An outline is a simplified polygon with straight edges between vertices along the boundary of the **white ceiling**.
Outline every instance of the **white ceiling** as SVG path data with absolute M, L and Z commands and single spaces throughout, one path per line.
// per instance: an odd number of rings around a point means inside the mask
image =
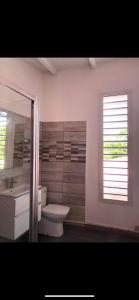
M 78 58 L 23 58 L 23 60 L 32 65 L 38 69 L 44 72 L 49 72 L 53 74 L 54 74 L 59 71 L 66 69 L 73 68 L 88 67 L 93 68 L 97 67 L 97 65 L 101 63 L 110 61 L 118 59 L 119 58 L 80 58 L 76 57 Z

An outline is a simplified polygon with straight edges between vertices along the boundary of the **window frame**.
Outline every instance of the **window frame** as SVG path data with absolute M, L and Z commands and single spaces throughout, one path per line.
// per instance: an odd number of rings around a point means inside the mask
M 0 168 L 1 172 L 2 171 L 5 169 L 6 163 L 6 149 L 7 135 L 7 115 L 5 116 L 6 124 L 6 131 L 5 138 L 4 142 L 5 140 L 4 153 L 4 163 L 3 168 Z M 2 113 L 4 111 L 2 108 Z M 0 110 L 1 110 L 1 109 L 0 108 Z
M 132 182 L 133 178 L 132 165 L 132 147 L 133 143 L 132 138 L 133 140 L 132 127 L 132 94 L 131 90 L 124 90 L 120 91 L 103 93 L 102 92 L 99 96 L 99 106 L 98 110 L 99 114 L 98 121 L 98 135 L 99 139 L 98 144 L 98 171 L 99 169 L 98 176 L 98 198 L 99 202 L 104 203 L 120 205 L 131 206 L 133 205 L 132 192 Z M 125 93 L 128 97 L 128 201 L 111 199 L 104 199 L 103 196 L 103 99 L 104 97 L 115 96 L 125 95 Z

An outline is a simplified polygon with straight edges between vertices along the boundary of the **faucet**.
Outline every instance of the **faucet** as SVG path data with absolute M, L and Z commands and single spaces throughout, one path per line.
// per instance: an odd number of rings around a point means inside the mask
M 19 182 L 16 180 L 15 181 L 16 177 L 11 177 L 10 179 L 9 177 L 10 188 L 13 188 L 14 187 L 14 183 L 15 183 Z

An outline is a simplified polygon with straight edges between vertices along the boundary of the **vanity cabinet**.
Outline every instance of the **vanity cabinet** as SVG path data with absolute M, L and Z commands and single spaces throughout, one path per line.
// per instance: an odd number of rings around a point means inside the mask
M 29 193 L 25 194 L 21 196 L 14 199 L 14 205 L 13 203 L 14 207 L 14 214 L 15 216 L 19 215 L 27 210 L 29 210 L 29 204 L 30 206 L 29 201 Z
M 0 195 L 0 236 L 10 239 L 14 240 L 16 239 L 24 233 L 29 230 L 29 219 L 30 199 L 30 195 L 31 194 L 27 193 L 18 197 L 14 197 L 2 195 Z M 41 194 L 39 190 L 38 209 L 38 221 L 42 220 L 41 219 Z

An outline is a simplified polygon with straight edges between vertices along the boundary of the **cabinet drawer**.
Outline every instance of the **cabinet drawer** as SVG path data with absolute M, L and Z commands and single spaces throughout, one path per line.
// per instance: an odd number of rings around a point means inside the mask
M 27 211 L 23 213 L 22 214 L 15 217 L 14 220 L 15 218 L 14 233 L 14 239 L 16 239 L 24 233 L 29 230 L 29 211 Z
M 38 204 L 38 223 L 41 219 L 41 204 L 42 203 Z
M 14 200 L 15 202 L 15 216 L 16 216 L 21 213 L 29 209 L 30 203 L 30 194 L 28 193 L 29 194 L 25 194 L 19 197 Z

